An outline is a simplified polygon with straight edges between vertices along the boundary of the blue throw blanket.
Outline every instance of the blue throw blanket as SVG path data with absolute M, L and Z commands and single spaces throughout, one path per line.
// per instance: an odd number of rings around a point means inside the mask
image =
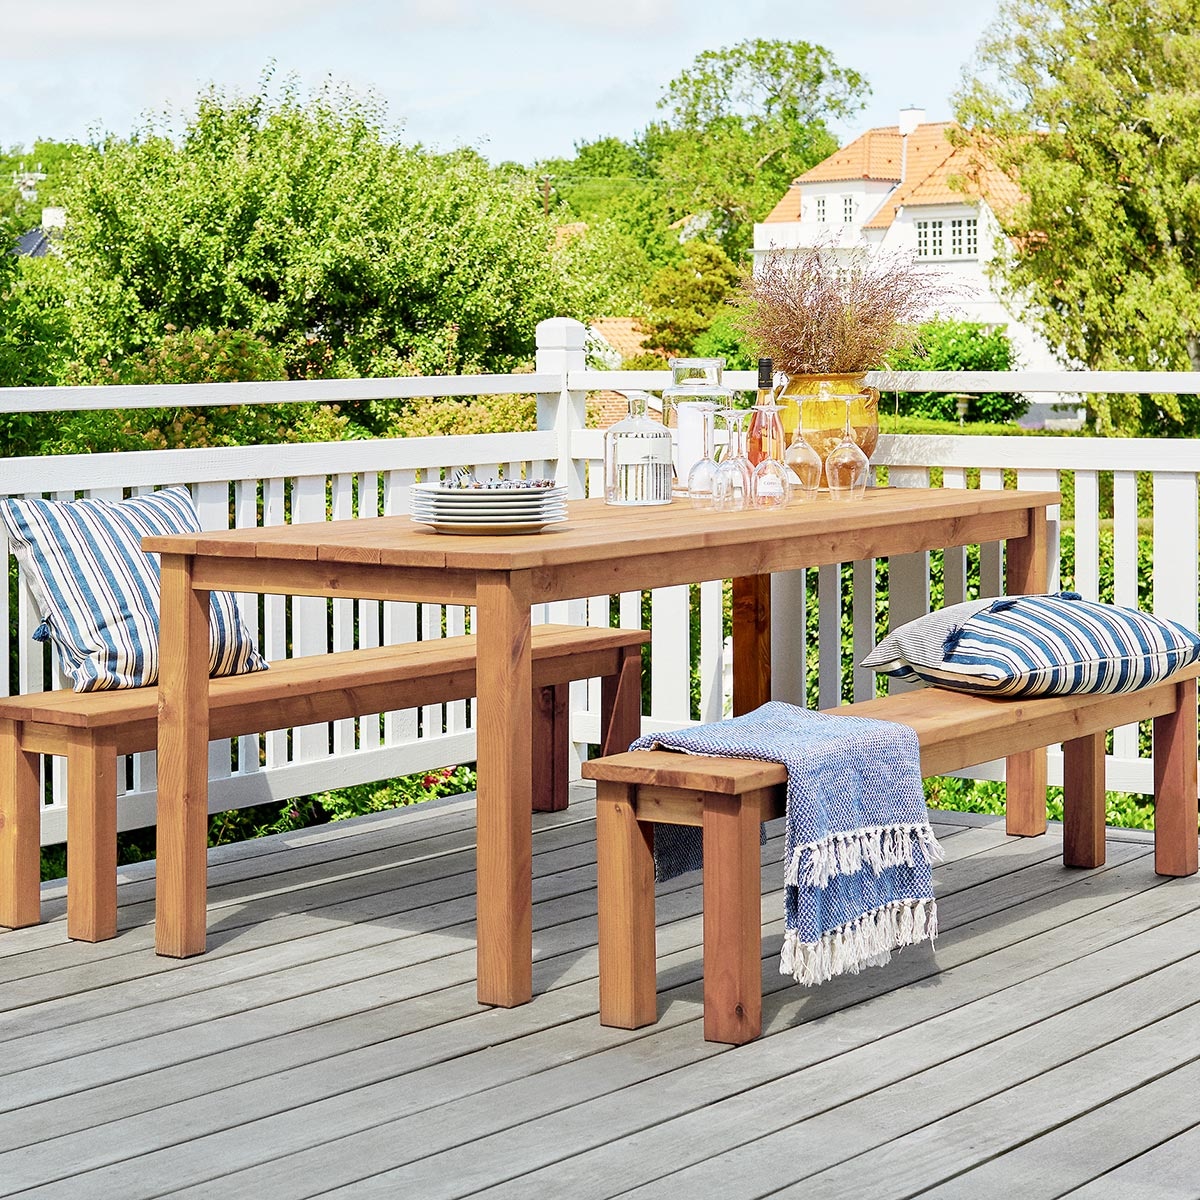
M 779 762 L 787 767 L 785 863 L 785 932 L 780 971 L 805 984 L 817 984 L 839 974 L 886 963 L 893 949 L 937 936 L 931 864 L 943 858 L 925 807 L 916 732 L 896 723 L 814 712 L 773 701 L 749 714 L 708 725 L 640 738 L 630 749 L 660 749 Z M 702 865 L 702 832 L 696 827 L 657 825 L 655 829 L 656 879 L 665 879 Z

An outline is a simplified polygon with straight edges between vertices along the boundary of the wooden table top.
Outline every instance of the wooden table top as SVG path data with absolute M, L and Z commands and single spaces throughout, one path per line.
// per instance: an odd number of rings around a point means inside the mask
M 1061 503 L 1060 493 L 1048 491 L 882 488 L 869 490 L 860 502 L 833 501 L 827 495 L 780 510 L 725 512 L 696 508 L 683 499 L 664 506 L 628 507 L 609 506 L 597 499 L 570 502 L 567 520 L 536 533 L 500 536 L 446 536 L 401 516 L 372 518 L 146 537 L 142 544 L 146 551 L 214 558 L 304 561 L 459 570 L 523 570 L 612 559 L 615 546 L 625 555 L 645 556 L 800 539 L 852 545 L 855 540 L 903 527 L 935 525 L 952 534 L 955 521 L 987 516 L 1016 517 L 1029 510 Z M 843 561 L 859 556 L 848 552 Z

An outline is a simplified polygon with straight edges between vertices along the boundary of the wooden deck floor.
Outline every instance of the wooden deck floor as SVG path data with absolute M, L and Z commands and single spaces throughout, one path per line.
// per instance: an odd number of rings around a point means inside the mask
M 593 805 L 582 791 L 568 812 L 535 819 L 535 1002 L 511 1012 L 474 1004 L 473 806 L 468 798 L 213 852 L 208 955 L 182 963 L 154 957 L 150 870 L 129 868 L 121 888 L 121 936 L 97 947 L 66 942 L 60 888 L 47 887 L 47 925 L 0 934 L 0 1194 L 90 1200 L 148 1197 L 611 1197 L 955 1197 L 1197 1198 L 1200 1181 L 1200 881 L 1156 878 L 1147 837 L 1112 834 L 1104 870 L 1065 871 L 1059 835 L 1016 841 L 988 818 L 938 817 L 948 862 L 936 872 L 942 932 L 936 948 L 910 948 L 886 967 L 805 991 L 776 974 L 782 912 L 778 836 L 763 849 L 765 1037 L 737 1050 L 701 1039 L 699 876 L 686 876 L 659 890 L 659 1024 L 632 1034 L 597 1024 Z

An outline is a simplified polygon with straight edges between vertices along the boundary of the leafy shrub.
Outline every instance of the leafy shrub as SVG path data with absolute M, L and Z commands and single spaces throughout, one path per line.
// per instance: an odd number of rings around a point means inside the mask
M 934 320 L 919 327 L 917 347 L 894 356 L 889 367 L 896 371 L 1007 371 L 1013 369 L 1013 352 L 1011 344 L 1001 328 L 966 321 Z M 957 420 L 956 401 L 951 393 L 885 393 L 886 407 L 897 401 L 900 414 L 949 420 Z M 1012 422 L 1026 411 L 1028 403 L 1023 396 L 1000 393 L 987 393 L 971 397 L 965 421 Z

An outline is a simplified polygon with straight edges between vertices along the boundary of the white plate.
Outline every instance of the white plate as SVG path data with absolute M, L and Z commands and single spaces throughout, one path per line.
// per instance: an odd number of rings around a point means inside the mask
M 501 527 L 510 525 L 545 524 L 560 522 L 565 520 L 565 515 L 557 516 L 502 517 L 479 518 L 463 517 L 447 517 L 437 514 L 425 515 L 413 514 L 411 519 L 419 523 L 428 524 L 487 526 Z
M 549 517 L 565 517 L 567 511 L 565 505 L 541 505 L 512 509 L 501 506 L 482 506 L 476 509 L 465 510 L 435 506 L 414 505 L 411 510 L 413 515 L 424 516 L 440 516 L 449 519 L 454 518 L 472 520 L 488 518 L 515 520 Z
M 450 521 L 424 520 L 414 517 L 415 522 L 429 527 L 442 534 L 466 535 L 487 535 L 491 536 L 536 533 L 557 522 L 553 521 L 539 521 L 495 523 L 480 523 L 465 521 Z
M 469 503 L 477 501 L 497 498 L 506 499 L 527 499 L 551 496 L 558 497 L 566 495 L 566 488 L 560 485 L 542 488 L 514 487 L 498 487 L 471 489 L 444 488 L 440 483 L 413 484 L 411 491 L 416 495 Z

